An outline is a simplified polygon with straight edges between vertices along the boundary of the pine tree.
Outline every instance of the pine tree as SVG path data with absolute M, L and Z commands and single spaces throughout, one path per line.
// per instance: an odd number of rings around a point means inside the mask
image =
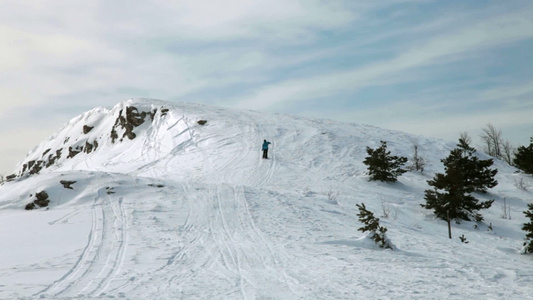
M 449 223 L 452 219 L 461 220 L 471 220 L 471 216 L 476 221 L 482 221 L 483 217 L 477 211 L 481 209 L 489 208 L 495 200 L 490 200 L 481 202 L 470 194 L 476 192 L 486 193 L 487 189 L 496 186 L 497 182 L 494 178 L 498 169 L 490 169 L 493 163 L 492 159 L 482 160 L 474 156 L 476 150 L 470 147 L 464 139 L 459 139 L 459 143 L 455 149 L 451 151 L 448 157 L 441 160 L 445 167 L 445 174 L 437 173 L 433 179 L 428 181 L 429 185 L 434 187 L 434 190 L 425 190 L 425 196 L 426 204 L 421 205 L 428 209 L 433 209 L 436 215 Z
M 522 228 L 522 230 L 526 231 L 526 238 L 525 236 L 526 241 L 524 243 L 524 253 L 533 253 L 533 204 L 528 204 L 528 210 L 523 212 L 530 221 L 529 223 L 525 223 Z
M 363 163 L 368 166 L 370 180 L 375 181 L 379 180 L 386 182 L 397 182 L 397 177 L 406 172 L 406 170 L 400 168 L 408 161 L 406 157 L 391 156 L 389 151 L 387 151 L 387 145 L 385 141 L 381 141 L 381 146 L 375 150 L 371 148 L 367 147 L 367 152 L 369 156 L 365 158 Z
M 359 231 L 364 232 L 370 232 L 369 236 L 379 247 L 387 249 L 393 249 L 392 245 L 386 236 L 387 228 L 379 225 L 379 218 L 374 217 L 373 213 L 367 210 L 364 203 L 360 204 L 362 205 L 356 204 L 360 212 L 356 215 L 359 217 L 359 221 L 366 225 L 358 229 Z
M 527 174 L 533 174 L 533 138 L 532 136 L 530 145 L 528 147 L 522 146 L 518 147 L 513 161 L 515 166 Z

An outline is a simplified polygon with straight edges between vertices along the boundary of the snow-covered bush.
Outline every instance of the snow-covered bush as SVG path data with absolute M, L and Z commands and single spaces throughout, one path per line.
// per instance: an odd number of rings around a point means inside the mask
M 368 211 L 364 203 L 360 204 L 356 204 L 360 212 L 356 215 L 359 217 L 359 221 L 366 225 L 358 229 L 360 231 L 364 233 L 369 231 L 369 237 L 381 248 L 389 249 L 393 249 L 392 243 L 390 241 L 386 236 L 387 228 L 379 225 L 379 219 L 374 216 L 372 212 Z
M 514 185 L 517 189 L 525 191 L 527 191 L 530 186 L 530 184 L 526 182 L 526 181 L 523 177 L 519 177 L 514 179 Z
M 329 190 L 326 194 L 327 194 L 329 202 L 333 204 L 337 205 L 339 204 L 337 198 L 339 194 L 339 192 L 338 191 L 334 192 L 333 190 Z

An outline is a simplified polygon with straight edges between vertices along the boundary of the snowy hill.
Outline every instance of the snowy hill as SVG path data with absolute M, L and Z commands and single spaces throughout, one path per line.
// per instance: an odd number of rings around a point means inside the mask
M 531 181 L 530 177 L 515 173 L 515 169 L 496 160 L 498 186 L 478 198 L 496 200 L 490 209 L 481 211 L 485 218 L 484 223 L 463 222 L 452 226 L 453 239 L 448 239 L 446 224 L 421 206 L 428 179 L 444 169 L 440 160 L 448 155 L 455 143 L 364 125 L 188 104 L 181 104 L 145 99 L 133 99 L 120 103 L 112 109 L 96 108 L 73 119 L 56 133 L 32 150 L 17 167 L 14 180 L 0 187 L 0 299 L 32 298 L 215 299 L 525 299 L 533 293 L 532 257 L 518 254 L 525 234 L 519 227 L 526 221 L 522 212 L 533 199 L 532 193 L 515 187 L 517 180 Z M 424 173 L 407 172 L 394 184 L 369 182 L 364 161 L 367 146 L 376 148 L 383 139 L 393 154 L 412 157 L 414 142 L 428 163 Z M 393 251 L 379 249 L 359 231 L 356 203 L 363 203 L 379 217 L 395 247 Z M 25 211 L 24 207 L 43 190 L 49 195 L 49 207 Z M 261 159 L 260 146 L 264 138 L 272 142 L 269 161 Z M 512 219 L 502 218 L 504 204 Z M 470 243 L 462 243 L 457 237 L 464 235 Z

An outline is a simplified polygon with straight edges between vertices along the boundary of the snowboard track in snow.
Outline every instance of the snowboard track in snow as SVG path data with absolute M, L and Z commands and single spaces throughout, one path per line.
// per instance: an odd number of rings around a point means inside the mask
M 119 198 L 116 204 L 112 203 L 112 198 L 108 196 L 105 188 L 100 189 L 92 207 L 92 225 L 88 237 L 88 241 L 77 261 L 72 268 L 63 276 L 49 286 L 34 295 L 39 296 L 53 295 L 53 297 L 96 297 L 104 295 L 106 290 L 117 275 L 124 261 L 125 252 L 127 243 L 127 216 L 123 204 L 123 197 Z
M 25 214 L 24 221 L 38 219 L 40 225 L 57 225 L 45 228 L 47 235 L 33 229 L 17 231 L 29 245 L 44 246 L 41 252 L 10 256 L 21 261 L 0 269 L 0 297 L 64 298 L 225 299 L 423 299 L 431 298 L 446 299 L 524 299 L 531 294 L 531 271 L 523 266 L 530 257 L 516 255 L 523 236 L 518 218 L 530 196 L 516 190 L 511 182 L 520 176 L 501 164 L 500 184 L 492 196 L 512 199 L 513 220 L 501 220 L 497 205 L 486 211 L 487 222 L 494 222 L 495 232 L 487 232 L 484 225 L 474 230 L 471 223 L 454 224 L 454 240 L 439 236 L 445 228 L 431 213 L 420 208 L 427 180 L 434 172 L 442 172 L 440 161 L 454 146 L 416 136 L 430 163 L 426 175 L 408 171 L 395 185 L 369 182 L 363 162 L 366 147 L 376 145 L 380 139 L 389 141 L 394 154 L 409 155 L 412 136 L 365 126 L 249 112 L 231 112 L 198 106 L 186 113 L 175 107 L 168 114 L 139 129 L 137 139 L 114 145 L 102 143 L 99 151 L 80 154 L 55 170 L 28 178 L 16 187 L 29 195 L 34 192 L 27 186 L 58 186 L 57 181 L 66 177 L 79 179 L 75 190 L 62 194 L 62 187 L 52 188 L 62 201 L 48 211 L 39 210 Z M 378 249 L 358 232 L 355 204 L 364 202 L 377 213 L 386 204 L 398 209 L 398 218 L 381 218 L 397 248 L 394 252 Z M 20 209 L 21 195 L 13 193 L 0 199 L 5 207 Z M 261 158 L 261 141 L 272 141 L 268 161 Z M 17 223 L 18 216 L 8 211 L 6 224 Z M 460 243 L 456 237 L 465 233 L 470 244 Z M 338 193 L 338 202 L 328 198 L 328 191 Z M 113 185 L 117 194 L 107 194 L 106 184 Z M 210 120 L 205 126 L 196 125 L 198 119 Z M 62 244 L 61 248 L 50 243 L 51 237 Z M 29 237 L 40 237 L 39 242 L 32 242 Z M 73 124 L 72 132 L 83 132 Z M 19 245 L 12 241 L 12 249 Z M 39 152 L 49 147 L 44 144 Z

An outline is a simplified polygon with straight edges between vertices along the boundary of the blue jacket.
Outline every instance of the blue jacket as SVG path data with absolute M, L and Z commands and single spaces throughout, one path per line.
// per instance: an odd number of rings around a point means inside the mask
M 268 149 L 268 145 L 271 144 L 270 142 L 266 141 L 265 140 L 262 146 L 262 150 L 266 150 Z

